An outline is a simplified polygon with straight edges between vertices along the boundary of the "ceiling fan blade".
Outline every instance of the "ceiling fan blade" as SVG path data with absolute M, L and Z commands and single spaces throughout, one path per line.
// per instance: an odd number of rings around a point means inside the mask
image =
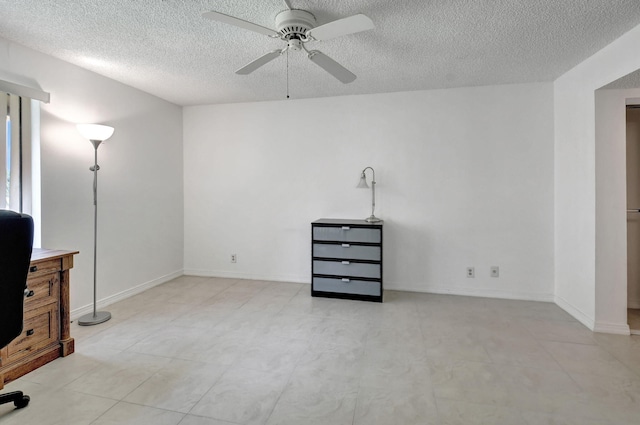
M 348 84 L 356 79 L 356 75 L 352 73 L 341 65 L 332 59 L 321 52 L 316 50 L 314 50 L 309 52 L 308 57 L 311 61 L 315 63 L 337 79 L 343 83 Z
M 326 24 L 313 28 L 308 31 L 306 35 L 320 41 L 368 30 L 373 29 L 375 26 L 372 20 L 363 14 L 358 14 L 349 17 L 330 22 Z
M 243 75 L 247 75 L 264 65 L 278 57 L 282 54 L 282 49 L 277 49 L 266 54 L 262 56 L 241 68 L 236 71 L 236 74 Z
M 202 13 L 202 17 L 212 20 L 225 23 L 231 25 L 263 34 L 272 37 L 279 37 L 279 35 L 276 31 L 241 19 L 213 11 Z

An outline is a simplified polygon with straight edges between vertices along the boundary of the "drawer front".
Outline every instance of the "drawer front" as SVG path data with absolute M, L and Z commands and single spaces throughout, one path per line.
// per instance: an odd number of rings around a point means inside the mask
M 381 286 L 379 282 L 365 281 L 349 279 L 338 279 L 315 277 L 313 279 L 313 290 L 316 291 L 340 293 L 366 295 L 377 296 L 381 296 Z
M 331 275 L 347 277 L 351 276 L 356 277 L 363 277 L 381 279 L 381 268 L 379 264 L 356 263 L 345 261 L 344 262 L 330 261 L 314 260 L 313 263 L 314 268 L 313 273 L 318 274 Z
M 332 258 L 351 259 L 378 261 L 381 260 L 381 246 L 371 246 L 351 245 L 347 243 L 343 244 L 313 244 L 313 256 L 316 257 Z
M 56 304 L 49 304 L 35 310 L 26 314 L 22 333 L 7 346 L 7 363 L 15 361 L 32 353 L 46 347 L 56 343 L 59 339 L 59 335 L 57 326 L 58 320 L 58 310 Z
M 28 279 L 34 276 L 39 276 L 48 274 L 62 270 L 61 262 L 61 258 L 52 260 L 41 261 L 35 264 L 32 263 L 29 270 Z
M 375 228 L 357 228 L 348 226 L 336 227 L 313 226 L 313 239 L 321 241 L 361 242 L 372 243 L 381 243 L 381 229 Z
M 28 295 L 25 299 L 25 310 L 28 310 L 33 304 L 45 304 L 59 299 L 59 273 L 55 273 L 36 277 L 32 277 L 27 280 L 27 291 L 33 291 L 33 295 Z

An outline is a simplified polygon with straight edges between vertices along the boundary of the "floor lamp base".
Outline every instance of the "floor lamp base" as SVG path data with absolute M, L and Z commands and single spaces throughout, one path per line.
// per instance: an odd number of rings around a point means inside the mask
M 82 316 L 78 319 L 78 325 L 83 326 L 87 326 L 96 325 L 107 321 L 111 318 L 111 314 L 108 312 L 98 312 L 94 313 L 89 313 Z

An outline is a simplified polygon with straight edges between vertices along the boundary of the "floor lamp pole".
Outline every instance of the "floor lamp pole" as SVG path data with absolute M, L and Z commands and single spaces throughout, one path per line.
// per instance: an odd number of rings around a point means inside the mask
M 108 312 L 100 312 L 96 311 L 97 303 L 97 172 L 100 169 L 97 162 L 97 156 L 98 148 L 102 140 L 96 140 L 92 139 L 90 140 L 94 147 L 94 166 L 90 167 L 90 169 L 93 173 L 94 177 L 93 182 L 94 223 L 94 235 L 93 268 L 93 312 L 84 315 L 78 319 L 78 324 L 84 326 L 96 325 L 107 321 L 111 318 L 111 314 Z

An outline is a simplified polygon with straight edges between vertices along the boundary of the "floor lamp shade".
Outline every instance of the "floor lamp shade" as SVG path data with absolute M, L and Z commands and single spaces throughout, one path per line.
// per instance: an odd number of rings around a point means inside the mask
M 95 140 L 104 141 L 108 139 L 112 136 L 114 132 L 114 128 L 109 126 L 96 124 L 78 124 L 77 129 L 83 137 L 89 140 Z
M 365 173 L 363 172 L 362 171 L 361 175 L 357 188 L 363 188 L 368 189 L 369 187 L 368 182 L 367 184 Z
M 77 128 L 80 134 L 91 142 L 94 147 L 94 165 L 89 169 L 93 172 L 94 178 L 93 186 L 94 220 L 94 245 L 93 268 L 93 311 L 82 316 L 78 320 L 78 324 L 85 326 L 94 325 L 108 321 L 112 317 L 109 312 L 103 312 L 96 311 L 97 305 L 97 173 L 100 168 L 97 161 L 97 155 L 99 144 L 110 138 L 114 132 L 114 128 L 109 126 L 94 124 L 78 124 Z

